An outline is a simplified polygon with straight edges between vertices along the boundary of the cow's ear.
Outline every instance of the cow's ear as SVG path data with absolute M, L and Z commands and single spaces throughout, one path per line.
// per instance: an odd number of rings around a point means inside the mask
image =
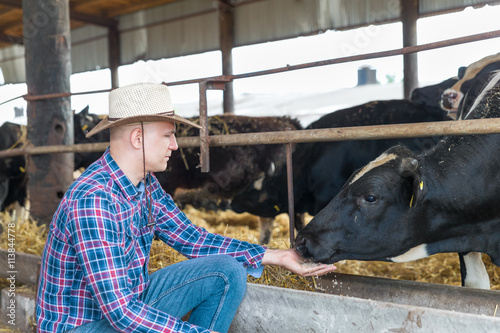
M 423 197 L 423 182 L 421 178 L 418 166 L 419 165 L 418 160 L 412 157 L 408 157 L 403 159 L 400 166 L 401 175 L 406 178 L 409 178 L 410 182 L 409 183 L 413 185 L 411 191 L 412 195 L 409 204 L 410 207 L 414 207 L 420 202 Z

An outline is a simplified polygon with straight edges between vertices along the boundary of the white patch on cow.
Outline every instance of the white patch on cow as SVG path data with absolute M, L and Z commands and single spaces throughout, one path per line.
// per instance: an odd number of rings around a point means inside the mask
M 463 119 L 467 119 L 468 117 L 474 110 L 477 106 L 484 98 L 487 93 L 497 84 L 500 79 L 500 70 L 489 82 L 486 87 L 482 90 L 480 95 L 475 99 L 474 103 L 467 114 Z
M 461 89 L 460 88 L 463 83 L 464 82 L 469 80 L 475 77 L 483 68 L 492 63 L 498 61 L 500 61 L 500 53 L 496 53 L 498 54 L 491 55 L 483 58 L 469 65 L 466 70 L 462 79 L 457 82 L 452 88 L 457 87 L 456 91 Z
M 478 288 L 483 289 L 490 289 L 490 280 L 483 261 L 482 258 L 482 254 L 478 252 L 471 252 L 463 257 L 465 263 L 466 269 L 466 277 L 464 283 L 466 287 Z
M 464 96 L 464 95 L 461 91 L 453 89 L 453 87 L 445 90 L 442 95 L 442 99 L 440 103 L 441 108 L 447 111 L 450 118 L 454 120 L 457 120 L 458 108 L 460 104 L 460 102 Z M 443 100 L 447 100 L 450 103 L 451 107 L 449 108 L 444 105 Z
M 275 174 L 276 168 L 274 161 L 273 163 L 272 161 L 269 167 L 267 172 L 268 176 L 273 176 Z
M 428 257 L 429 255 L 427 251 L 427 244 L 422 244 L 420 245 L 415 247 L 411 249 L 405 253 L 396 257 L 388 258 L 390 261 L 395 262 L 407 262 L 416 260 Z
M 371 170 L 384 164 L 390 161 L 395 159 L 397 156 L 394 154 L 388 154 L 384 153 L 379 156 L 379 157 L 368 164 L 357 174 L 356 174 L 352 180 L 349 184 L 352 184 L 360 178 L 365 174 Z
M 260 177 L 259 179 L 255 180 L 253 184 L 253 188 L 256 190 L 261 191 L 263 186 L 263 182 L 265 178 L 264 176 Z

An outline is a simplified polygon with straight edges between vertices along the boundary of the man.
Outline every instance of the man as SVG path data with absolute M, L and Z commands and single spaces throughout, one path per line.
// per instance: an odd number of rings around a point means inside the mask
M 303 276 L 319 275 L 332 271 L 336 267 L 324 265 L 302 266 L 301 259 L 294 250 L 273 250 L 257 245 L 213 234 L 192 224 L 175 205 L 170 195 L 164 192 L 152 172 L 165 171 L 171 153 L 178 148 L 175 136 L 175 122 L 200 127 L 174 113 L 167 86 L 161 84 L 141 83 L 118 88 L 109 94 L 109 115 L 89 132 L 88 136 L 110 128 L 110 146 L 100 159 L 95 162 L 72 184 L 63 198 L 52 220 L 42 260 L 36 312 L 39 332 L 203 332 L 226 332 L 245 293 L 247 273 L 258 277 L 266 264 L 279 265 Z M 154 235 L 190 259 L 164 268 L 148 276 L 149 252 Z M 189 322 L 180 320 L 190 311 Z

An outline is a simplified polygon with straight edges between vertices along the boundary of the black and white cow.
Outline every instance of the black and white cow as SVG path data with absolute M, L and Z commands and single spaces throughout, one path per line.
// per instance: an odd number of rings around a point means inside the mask
M 457 113 L 459 109 L 463 110 L 471 108 L 479 93 L 483 90 L 483 86 L 489 82 L 486 78 L 489 72 L 500 69 L 500 52 L 483 58 L 471 64 L 465 68 L 461 67 L 458 73 L 459 80 L 451 87 L 443 92 L 441 104 L 442 108 L 448 112 L 449 117 L 455 120 L 462 119 Z M 471 95 L 467 99 L 467 95 Z
M 297 144 L 293 156 L 294 206 L 296 227 L 300 229 L 303 213 L 316 214 L 339 192 L 343 185 L 355 170 L 364 165 L 388 148 L 399 143 L 403 143 L 418 151 L 434 145 L 440 138 L 413 138 L 400 140 L 369 140 L 334 142 L 325 142 Z M 437 85 L 415 89 L 411 97 L 417 101 L 399 100 L 375 101 L 330 113 L 309 125 L 306 129 L 360 126 L 438 121 L 446 120 L 446 113 L 438 106 L 443 91 L 454 84 L 458 79 L 451 78 Z M 248 212 L 259 216 L 271 218 L 288 210 L 287 181 L 286 167 L 284 165 L 271 176 L 266 177 L 233 198 L 230 208 L 237 212 Z M 266 230 L 262 241 L 267 243 L 270 238 L 270 230 Z
M 411 92 L 409 100 L 414 103 L 420 105 L 431 108 L 435 108 L 441 105 L 443 93 L 448 90 L 458 82 L 458 76 L 456 77 L 452 77 L 439 83 L 413 89 Z M 462 67 L 459 69 L 459 73 L 465 71 L 466 67 Z
M 498 199 L 500 195 L 500 134 L 447 137 L 431 149 L 419 154 L 415 153 L 403 146 L 394 146 L 353 174 L 336 197 L 299 233 L 296 239 L 296 249 L 304 258 L 327 263 L 332 263 L 345 259 L 402 262 L 416 260 L 436 253 L 455 252 L 462 254 L 462 285 L 489 289 L 489 278 L 481 259 L 481 253 L 487 253 L 496 265 L 500 265 L 500 207 Z M 465 119 L 500 117 L 500 70 L 475 79 L 496 83 L 492 85 L 486 84 Z

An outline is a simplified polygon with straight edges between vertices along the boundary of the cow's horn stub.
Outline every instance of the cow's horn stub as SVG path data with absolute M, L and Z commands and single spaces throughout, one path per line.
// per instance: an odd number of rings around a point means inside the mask
M 409 174 L 413 173 L 417 170 L 418 166 L 418 160 L 414 158 L 409 157 L 403 159 L 401 165 L 401 173 L 404 174 Z

